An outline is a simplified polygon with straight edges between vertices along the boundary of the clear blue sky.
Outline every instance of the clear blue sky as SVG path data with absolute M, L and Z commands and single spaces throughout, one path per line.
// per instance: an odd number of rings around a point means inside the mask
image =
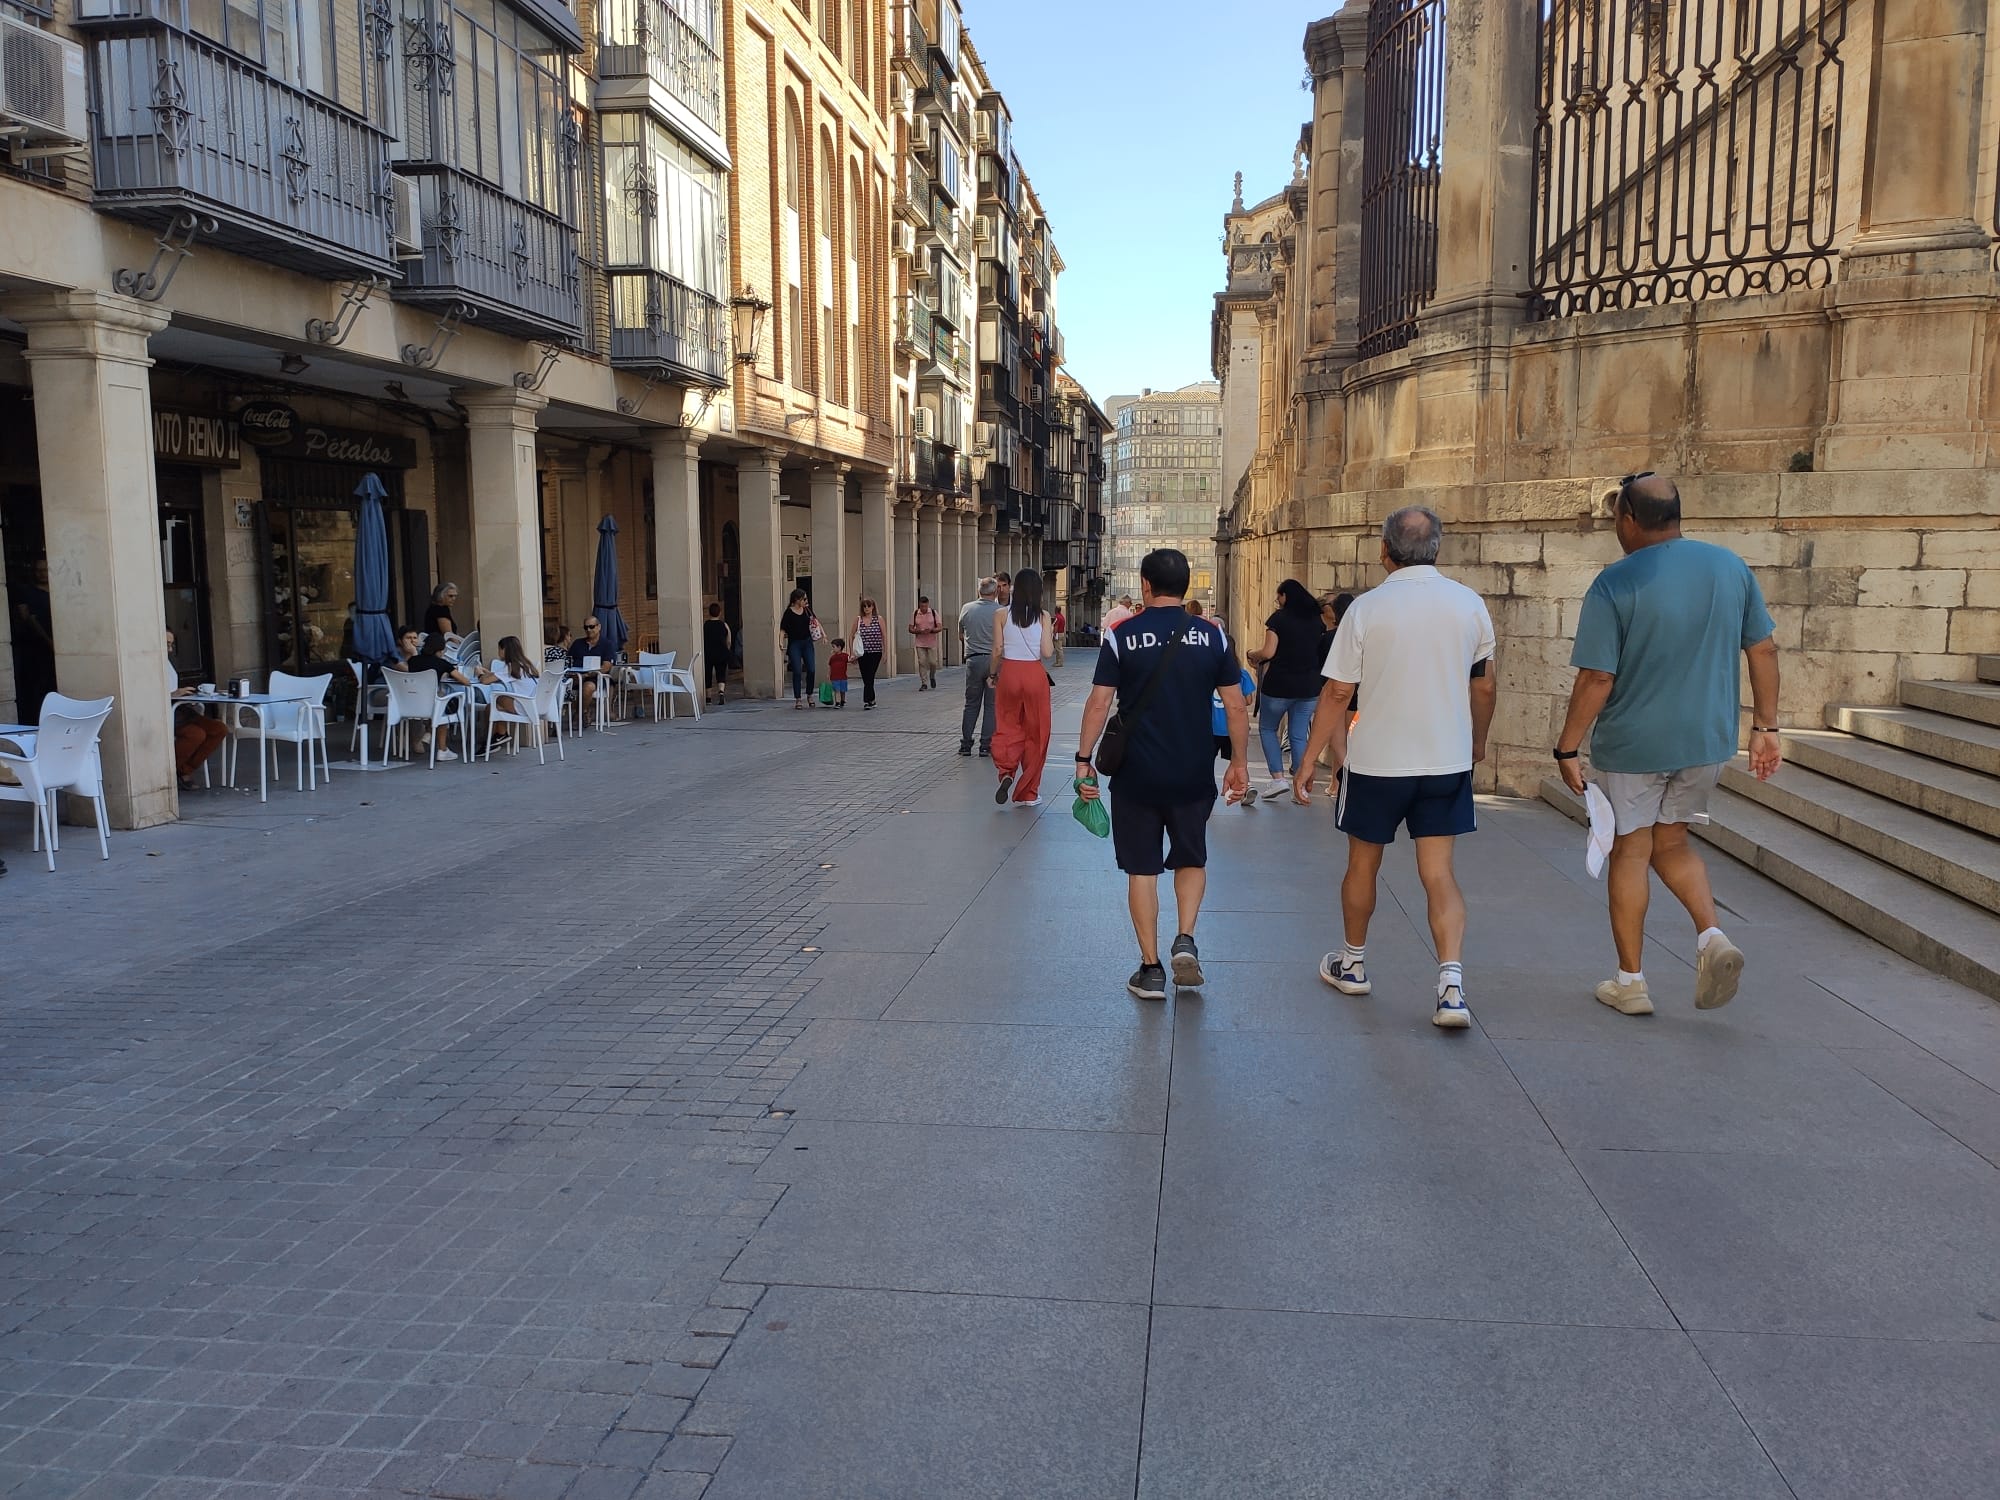
M 1209 377 L 1208 340 L 1213 295 L 1222 286 L 1221 219 L 1230 203 L 1232 174 L 1244 171 L 1246 203 L 1279 190 L 1290 178 L 1292 148 L 1310 109 L 1302 47 L 1305 25 L 1340 8 L 1334 0 L 964 0 L 967 26 L 994 82 L 1009 102 L 1015 125 L 1015 148 L 1051 219 L 1064 263 L 1058 310 L 1070 371 L 1098 400 L 1147 387 L 1167 388 Z

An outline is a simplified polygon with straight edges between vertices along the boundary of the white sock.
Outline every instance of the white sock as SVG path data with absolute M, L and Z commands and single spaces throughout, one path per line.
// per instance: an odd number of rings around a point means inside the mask
M 1627 986 L 1643 984 L 1644 979 L 1643 973 L 1638 971 L 1625 971 L 1621 968 L 1617 975 L 1617 982 L 1621 985 Z
M 1449 988 L 1457 988 L 1463 991 L 1462 967 L 1458 962 L 1440 963 L 1438 985 L 1438 996 L 1441 1000 Z
M 1700 932 L 1697 938 L 1697 949 L 1698 953 L 1705 950 L 1713 940 L 1724 936 L 1720 928 L 1712 926 Z
M 1340 957 L 1342 964 L 1352 964 L 1364 962 L 1365 957 L 1365 945 L 1356 945 L 1344 942 Z

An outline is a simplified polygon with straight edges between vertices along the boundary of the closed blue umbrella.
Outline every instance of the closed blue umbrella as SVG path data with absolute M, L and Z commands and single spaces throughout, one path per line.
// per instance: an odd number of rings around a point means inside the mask
M 355 492 L 359 502 L 354 562 L 355 610 L 353 645 L 355 657 L 370 663 L 382 663 L 394 657 L 395 637 L 389 614 L 390 558 L 383 504 L 387 491 L 373 472 L 366 474 Z
M 615 539 L 618 529 L 615 520 L 607 515 L 601 519 L 598 529 L 600 538 L 593 579 L 593 613 L 601 625 L 601 641 L 606 655 L 613 655 L 623 650 L 629 638 L 629 632 L 619 609 L 619 573 Z

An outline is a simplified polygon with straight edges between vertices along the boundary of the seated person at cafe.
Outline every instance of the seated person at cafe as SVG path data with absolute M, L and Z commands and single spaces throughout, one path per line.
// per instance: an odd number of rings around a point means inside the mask
M 481 683 L 522 689 L 520 694 L 498 694 L 498 703 L 504 712 L 524 714 L 531 708 L 536 683 L 541 672 L 528 657 L 520 639 L 515 636 L 505 636 L 498 643 L 499 654 L 478 676 Z
M 182 790 L 193 788 L 193 773 L 225 743 L 228 737 L 228 728 L 221 719 L 197 713 L 177 720 L 174 730 L 174 751 L 177 777 Z M 176 644 L 174 632 L 170 629 L 164 634 L 167 654 L 166 677 L 170 700 L 192 696 L 197 689 L 181 687 L 172 659 Z
M 435 672 L 441 695 L 450 685 L 471 686 L 471 679 L 444 656 L 449 644 L 441 633 L 433 632 L 423 638 L 421 649 L 399 667 L 392 665 L 391 669 L 415 673 Z M 443 760 L 456 760 L 458 755 L 441 744 L 436 758 Z M 419 741 L 417 753 L 428 754 L 430 740 L 427 736 Z
M 550 643 L 545 646 L 543 656 L 545 666 L 550 665 L 567 666 L 573 639 L 572 632 L 566 624 L 558 624 L 554 628 Z
M 600 621 L 595 616 L 585 619 L 583 636 L 571 643 L 569 650 L 569 665 L 576 670 L 584 669 L 586 658 L 597 658 L 601 666 L 609 666 L 613 655 L 603 641 Z M 587 722 L 593 712 L 598 679 L 594 674 L 581 677 L 583 697 L 582 708 L 584 718 Z

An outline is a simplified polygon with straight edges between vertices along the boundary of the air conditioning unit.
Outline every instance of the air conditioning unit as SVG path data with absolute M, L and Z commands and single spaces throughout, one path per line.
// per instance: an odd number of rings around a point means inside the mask
M 993 423 L 983 421 L 974 423 L 973 436 L 973 451 L 978 454 L 990 454 L 993 443 Z
M 393 234 L 395 257 L 400 260 L 422 259 L 424 253 L 419 184 L 414 178 L 398 175 L 393 178 L 394 199 L 393 203 L 394 219 Z
M 899 110 L 907 107 L 909 102 L 909 92 L 908 85 L 901 72 L 892 72 L 890 76 L 889 96 L 891 107 Z
M 903 256 L 911 256 L 915 247 L 915 229 L 910 223 L 898 222 L 893 225 L 894 235 L 894 253 Z
M 82 47 L 15 17 L 0 15 L 0 136 L 12 141 L 15 159 L 60 155 L 85 146 L 88 136 L 85 60 Z
M 913 278 L 921 280 L 930 277 L 933 272 L 933 253 L 931 247 L 924 245 L 914 247 L 911 260 L 911 273 Z
M 912 429 L 915 437 L 927 440 L 935 438 L 936 418 L 934 413 L 930 408 L 918 407 L 912 413 Z
M 991 215 L 980 215 L 975 219 L 974 234 L 976 241 L 983 243 L 992 243 L 996 236 L 996 223 Z
M 1045 400 L 1045 390 L 1043 385 L 1036 383 L 1031 383 L 1028 388 L 1027 402 L 1033 406 L 1041 406 Z

